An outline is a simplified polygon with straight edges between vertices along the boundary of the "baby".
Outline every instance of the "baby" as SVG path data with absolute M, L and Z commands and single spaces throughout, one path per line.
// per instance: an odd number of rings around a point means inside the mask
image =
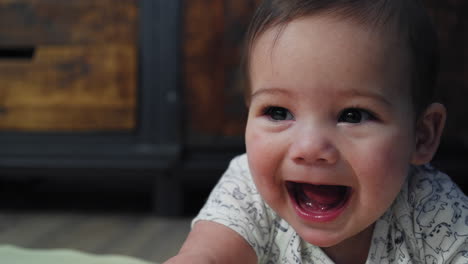
M 248 33 L 245 66 L 248 87 L 247 100 L 249 111 L 246 133 L 247 154 L 234 159 L 194 221 L 192 230 L 178 255 L 166 263 L 468 263 L 468 199 L 449 177 L 428 165 L 438 147 L 446 116 L 445 106 L 433 101 L 438 61 L 436 37 L 429 19 L 416 0 L 266 0 L 261 4 L 254 17 Z

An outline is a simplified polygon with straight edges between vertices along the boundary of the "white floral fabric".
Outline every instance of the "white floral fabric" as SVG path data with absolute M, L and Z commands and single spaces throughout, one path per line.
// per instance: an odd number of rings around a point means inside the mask
M 400 193 L 390 208 L 378 220 L 375 225 L 372 242 L 366 263 L 430 263 L 447 263 L 468 264 L 468 200 L 466 196 L 448 176 L 427 165 L 412 168 Z M 209 198 L 197 217 L 193 220 L 192 225 L 201 220 L 213 221 L 225 225 L 240 234 L 250 244 L 257 254 L 259 263 L 273 264 L 280 263 L 307 263 L 328 264 L 333 262 L 320 248 L 304 241 L 285 220 L 281 219 L 263 200 L 255 186 L 248 168 L 247 158 L 245 154 L 232 160 L 227 170 L 211 193 Z

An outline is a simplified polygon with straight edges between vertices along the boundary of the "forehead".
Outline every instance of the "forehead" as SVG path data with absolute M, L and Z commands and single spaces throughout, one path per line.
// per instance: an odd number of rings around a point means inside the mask
M 253 45 L 250 60 L 251 94 L 259 89 L 273 86 L 277 88 L 296 88 L 324 87 L 359 89 L 363 88 L 374 89 L 378 92 L 394 92 L 407 94 L 409 87 L 409 65 L 404 46 L 399 38 L 383 30 L 379 30 L 364 26 L 352 21 L 322 15 L 320 16 L 309 16 L 296 19 L 282 27 L 278 26 L 270 28 L 258 37 Z

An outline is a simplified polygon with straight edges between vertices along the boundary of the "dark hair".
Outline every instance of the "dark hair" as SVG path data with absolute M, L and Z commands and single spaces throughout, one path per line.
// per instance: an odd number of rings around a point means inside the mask
M 253 46 L 258 37 L 268 29 L 275 26 L 284 27 L 288 22 L 301 17 L 321 14 L 330 15 L 354 21 L 365 26 L 380 28 L 394 27 L 394 31 L 406 42 L 410 56 L 411 70 L 411 94 L 415 112 L 418 114 L 434 100 L 435 89 L 439 62 L 438 46 L 436 33 L 429 17 L 418 0 L 264 0 L 257 9 L 247 32 L 244 54 L 242 63 L 246 92 L 246 99 L 249 104 L 250 82 L 250 55 Z

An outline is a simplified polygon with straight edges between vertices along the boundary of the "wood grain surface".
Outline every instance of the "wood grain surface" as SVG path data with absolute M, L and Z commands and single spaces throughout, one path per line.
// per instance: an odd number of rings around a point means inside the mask
M 67 248 L 95 254 L 114 254 L 125 255 L 153 262 L 160 263 L 177 254 L 190 229 L 190 218 L 167 219 L 149 215 L 114 213 L 55 212 L 19 211 L 7 212 L 3 211 L 0 214 L 0 244 L 6 244 L 35 249 L 48 249 Z
M 1 108 L 0 119 L 0 128 L 4 130 L 69 130 L 76 131 L 100 129 L 129 129 L 133 127 L 135 122 L 136 70 L 136 51 L 134 46 L 130 45 L 114 45 L 74 46 L 45 46 L 38 48 L 32 61 L 0 61 L 0 104 Z
M 136 126 L 137 90 L 137 36 L 138 8 L 136 0 L 115 1 L 105 0 L 96 1 L 92 0 L 69 1 L 47 0 L 0 0 L 0 52 L 4 57 L 0 57 L 0 129 L 4 131 L 109 131 L 132 131 Z M 29 48 L 33 51 L 32 56 L 24 58 L 11 56 L 7 54 L 19 48 Z
M 138 0 L 77 0 L 73 1 L 51 0 L 0 0 L 0 46 L 48 45 L 57 44 L 78 44 L 101 43 L 108 44 L 109 42 L 134 43 L 137 38 L 138 12 Z
M 184 86 L 188 111 L 189 129 L 192 134 L 231 136 L 242 136 L 245 126 L 246 110 L 244 104 L 242 87 L 239 86 L 239 65 L 243 39 L 247 26 L 258 0 L 191 0 L 184 2 L 183 56 L 184 68 Z

